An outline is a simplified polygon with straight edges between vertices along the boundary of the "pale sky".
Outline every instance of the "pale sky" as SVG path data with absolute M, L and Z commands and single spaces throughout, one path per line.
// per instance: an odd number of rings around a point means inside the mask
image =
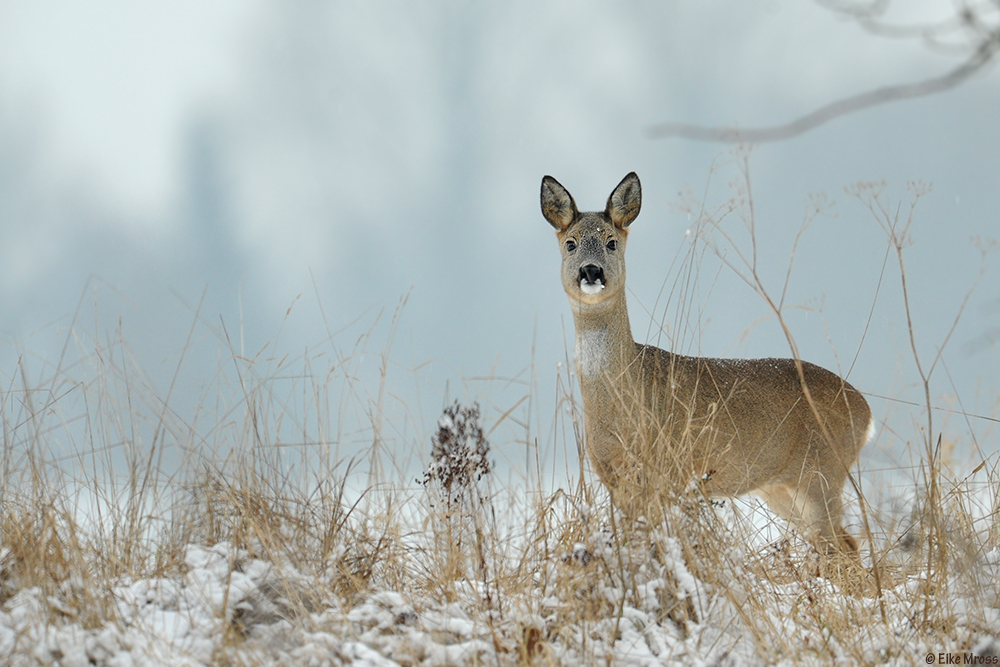
M 87 179 L 110 204 L 138 217 L 163 216 L 177 194 L 180 168 L 179 139 L 193 110 L 230 100 L 243 73 L 241 62 L 253 23 L 261 13 L 261 2 L 226 0 L 208 3 L 183 0 L 163 4 L 121 0 L 104 0 L 82 3 L 59 0 L 42 0 L 38 2 L 5 2 L 0 5 L 0 84 L 8 112 L 31 114 L 44 138 L 45 156 L 56 174 Z
M 668 345 L 659 325 L 689 354 L 785 357 L 789 347 L 761 301 L 709 252 L 698 266 L 698 289 L 687 294 L 689 322 L 677 320 L 678 263 L 691 223 L 680 193 L 688 189 L 710 206 L 723 205 L 740 171 L 725 146 L 645 138 L 649 125 L 665 120 L 747 126 L 785 122 L 837 97 L 942 73 L 959 61 L 913 43 L 875 37 L 815 4 L 800 2 L 591 2 L 416 5 L 398 2 L 173 2 L 103 1 L 0 3 L 0 148 L 0 308 L 5 324 L 4 378 L 27 349 L 38 373 L 62 353 L 71 316 L 100 341 L 119 328 L 153 385 L 167 387 L 197 311 L 197 349 L 186 358 L 189 387 L 209 383 L 223 325 L 237 351 L 300 355 L 332 338 L 347 351 L 373 326 L 363 395 L 378 395 L 380 353 L 392 332 L 401 444 L 424 439 L 445 397 L 484 401 L 496 418 L 528 391 L 520 380 L 534 377 L 532 428 L 544 447 L 573 321 L 559 283 L 556 240 L 538 211 L 538 183 L 547 172 L 567 186 L 583 209 L 599 209 L 621 176 L 635 169 L 643 181 L 643 212 L 633 227 L 628 250 L 631 324 L 637 338 Z M 918 344 L 925 359 L 933 358 L 978 271 L 979 255 L 970 237 L 1000 237 L 1000 133 L 996 125 L 1000 80 L 992 68 L 953 92 L 869 110 L 785 142 L 757 147 L 750 160 L 762 276 L 778 292 L 809 196 L 824 192 L 833 206 L 801 237 L 788 296 L 788 317 L 804 358 L 845 373 L 857 355 L 849 380 L 872 395 L 919 401 L 899 291 L 898 267 L 890 261 L 874 307 L 886 246 L 882 230 L 844 188 L 859 181 L 886 180 L 888 202 L 906 207 L 908 180 L 934 184 L 918 208 L 906 257 Z M 1000 324 L 998 258 L 995 252 L 935 375 L 935 400 L 982 414 L 996 414 L 1000 347 L 975 344 Z M 966 452 L 978 446 L 987 423 L 952 418 L 948 427 Z M 906 423 L 903 404 L 871 398 L 876 415 Z M 920 3 L 925 15 L 950 11 L 950 1 Z M 410 294 L 395 330 L 388 327 L 396 302 Z M 205 399 L 193 390 L 171 399 L 189 407 Z M 896 422 L 887 439 L 906 444 Z

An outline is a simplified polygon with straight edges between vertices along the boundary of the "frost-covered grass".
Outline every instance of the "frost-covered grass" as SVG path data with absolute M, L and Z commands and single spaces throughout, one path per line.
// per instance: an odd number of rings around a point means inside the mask
M 372 472 L 381 444 L 373 441 L 350 465 L 322 461 L 313 450 L 324 428 L 314 422 L 309 445 L 276 447 L 267 434 L 290 404 L 247 399 L 228 449 L 213 449 L 192 429 L 174 446 L 186 456 L 167 474 L 158 450 L 186 431 L 151 426 L 149 444 L 134 443 L 115 474 L 95 462 L 96 448 L 55 457 L 56 446 L 75 431 L 57 401 L 31 413 L 23 407 L 41 398 L 24 388 L 5 401 L 0 526 L 0 654 L 9 665 L 205 665 L 724 664 L 915 664 L 929 653 L 965 653 L 990 659 L 1000 654 L 1000 530 L 997 518 L 999 478 L 995 457 L 964 480 L 953 480 L 945 467 L 933 471 L 939 483 L 933 506 L 926 485 L 915 482 L 884 496 L 883 506 L 865 505 L 868 534 L 856 502 L 851 529 L 864 539 L 864 567 L 823 559 L 755 501 L 710 501 L 692 495 L 674 498 L 661 523 L 636 522 L 613 511 L 600 484 L 571 476 L 559 490 L 501 483 L 493 462 L 503 443 L 489 441 L 490 418 L 468 406 L 448 406 L 424 446 L 425 474 Z M 87 423 L 117 424 L 123 434 L 141 416 L 110 400 L 109 373 L 79 392 L 91 393 Z M 574 449 L 580 412 L 565 403 L 559 417 Z M 241 396 L 257 396 L 250 373 L 242 374 Z
M 625 664 L 808 664 L 841 661 L 847 664 L 914 664 L 929 652 L 969 652 L 986 657 L 1000 651 L 999 550 L 956 554 L 947 575 L 935 579 L 917 566 L 886 571 L 882 590 L 849 590 L 817 574 L 823 563 L 795 539 L 749 550 L 739 522 L 726 507 L 702 506 L 654 528 L 607 523 L 607 508 L 591 508 L 576 497 L 548 497 L 527 516 L 521 531 L 492 529 L 479 536 L 482 544 L 446 546 L 434 527 L 425 532 L 393 517 L 353 516 L 332 538 L 311 521 L 312 510 L 303 506 L 297 516 L 276 516 L 232 505 L 231 515 L 255 528 L 240 535 L 234 523 L 222 532 L 229 540 L 193 539 L 189 544 L 149 544 L 148 564 L 104 578 L 110 555 L 83 541 L 73 542 L 74 524 L 44 508 L 7 517 L 4 528 L 4 583 L 0 630 L 0 651 L 12 664 L 113 665 L 144 664 L 599 664 L 611 660 Z M 37 535 L 11 535 L 10 524 L 35 513 Z M 423 515 L 430 524 L 443 517 Z
M 861 563 L 822 557 L 754 500 L 709 500 L 691 492 L 654 499 L 656 523 L 615 511 L 582 454 L 583 417 L 568 375 L 557 377 L 557 407 L 543 445 L 531 427 L 536 386 L 525 384 L 523 396 L 485 397 L 481 411 L 470 398 L 424 415 L 418 401 L 401 401 L 388 356 L 364 353 L 373 332 L 363 332 L 342 350 L 335 335 L 297 360 L 272 347 L 251 355 L 236 352 L 227 332 L 194 327 L 165 391 L 137 367 L 120 335 L 87 333 L 74 319 L 63 355 L 33 375 L 23 355 L 13 369 L 0 368 L 0 665 L 254 665 L 925 664 L 945 657 L 955 664 L 1000 664 L 1000 473 L 995 436 L 988 429 L 975 435 L 981 457 L 966 468 L 954 463 L 931 410 L 930 378 L 937 361 L 916 359 L 927 404 L 882 425 L 845 495 L 848 528 L 862 543 Z M 901 278 L 906 228 L 875 193 L 859 192 L 898 253 Z M 735 268 L 768 301 L 795 349 L 778 303 L 770 299 L 750 264 Z M 877 470 L 870 464 L 904 448 L 913 464 Z M 214 334 L 220 349 L 188 362 Z M 702 230 L 718 230 L 722 219 L 701 219 Z M 523 425 L 520 436 L 500 425 Z

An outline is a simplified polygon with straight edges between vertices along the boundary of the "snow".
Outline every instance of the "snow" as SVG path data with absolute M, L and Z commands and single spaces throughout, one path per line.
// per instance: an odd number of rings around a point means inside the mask
M 665 527 L 644 527 L 643 540 L 617 541 L 608 526 L 583 521 L 591 529 L 563 543 L 526 576 L 524 586 L 506 589 L 500 606 L 486 604 L 496 587 L 476 578 L 455 580 L 447 595 L 426 585 L 389 587 L 375 580 L 355 593 L 334 594 L 335 566 L 310 575 L 277 555 L 271 561 L 227 543 L 186 545 L 178 564 L 156 576 L 111 582 L 112 611 L 96 623 L 81 619 L 68 597 L 74 586 L 60 586 L 55 596 L 36 587 L 21 588 L 0 604 L 0 664 L 127 667 L 238 664 L 282 665 L 435 666 L 475 664 L 522 665 L 527 636 L 538 638 L 540 664 L 694 665 L 851 664 L 860 656 L 870 663 L 913 664 L 930 652 L 992 656 L 1000 652 L 1000 603 L 995 592 L 973 591 L 959 581 L 967 572 L 950 572 L 948 591 L 968 591 L 949 600 L 947 645 L 913 626 L 926 576 L 918 571 L 886 586 L 882 598 L 845 593 L 835 582 L 816 575 L 789 579 L 753 569 L 763 559 L 793 562 L 808 570 L 811 557 L 801 539 L 732 547 L 721 556 L 731 567 L 707 583 L 692 552 L 706 548 L 693 533 L 682 538 Z M 755 500 L 706 507 L 724 521 L 725 530 L 735 530 L 738 520 L 761 521 Z M 987 587 L 996 587 L 998 549 L 983 550 L 968 567 L 978 569 Z M 831 629 L 845 618 L 865 629 L 848 638 Z M 427 545 L 415 545 L 404 572 L 427 571 L 417 561 Z M 879 621 L 881 605 L 886 609 L 886 622 Z

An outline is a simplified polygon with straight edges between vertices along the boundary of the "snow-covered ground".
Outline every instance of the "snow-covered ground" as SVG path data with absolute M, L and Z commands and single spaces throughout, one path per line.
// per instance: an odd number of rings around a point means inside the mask
M 631 521 L 614 511 L 600 482 L 561 478 L 546 489 L 524 480 L 502 483 L 475 409 L 446 408 L 421 481 L 404 463 L 367 452 L 368 469 L 336 464 L 322 437 L 306 433 L 302 447 L 278 447 L 260 433 L 292 419 L 297 409 L 277 400 L 271 417 L 249 410 L 242 434 L 232 435 L 233 411 L 211 421 L 214 440 L 192 442 L 180 423 L 174 436 L 185 456 L 181 471 L 158 468 L 153 447 L 133 448 L 126 475 L 99 460 L 92 442 L 117 442 L 103 424 L 158 425 L 172 414 L 158 406 L 149 420 L 98 381 L 72 384 L 92 392 L 77 410 L 16 413 L 13 406 L 49 405 L 40 400 L 6 396 L 10 431 L 0 486 L 0 667 L 38 665 L 118 667 L 153 665 L 599 665 L 1000 664 L 1000 469 L 995 455 L 984 454 L 967 472 L 955 473 L 947 456 L 936 470 L 937 496 L 928 492 L 926 466 L 906 470 L 862 464 L 865 510 L 849 489 L 844 526 L 862 542 L 862 564 L 821 557 L 755 500 L 709 501 L 689 491 L 668 499 L 662 522 Z M 59 437 L 81 449 L 60 469 L 47 439 Z M 84 439 L 65 427 L 87 423 Z M 581 450 L 569 439 L 567 460 Z M 580 423 L 559 429 L 572 437 Z M 205 441 L 231 445 L 215 452 Z M 155 429 L 145 442 L 162 442 Z
M 868 590 L 850 592 L 814 572 L 820 559 L 795 539 L 778 540 L 755 551 L 729 545 L 723 553 L 708 553 L 729 537 L 687 533 L 675 523 L 674 531 L 648 530 L 642 539 L 615 539 L 605 526 L 569 543 L 554 532 L 542 558 L 517 564 L 526 547 L 498 544 L 484 575 L 447 582 L 423 535 L 407 537 L 393 575 L 376 573 L 347 587 L 336 563 L 317 575 L 283 557 L 267 558 L 224 542 L 183 547 L 180 561 L 156 578 L 121 578 L 86 599 L 109 601 L 106 609 L 80 609 L 82 582 L 70 576 L 48 593 L 37 587 L 19 587 L 10 550 L 0 551 L 0 664 L 122 667 L 146 665 L 411 665 L 616 664 L 654 665 L 873 664 L 909 665 L 956 655 L 961 664 L 997 664 L 1000 654 L 1000 550 L 959 556 L 935 595 L 925 596 L 926 573 L 893 576 L 886 570 L 881 599 Z

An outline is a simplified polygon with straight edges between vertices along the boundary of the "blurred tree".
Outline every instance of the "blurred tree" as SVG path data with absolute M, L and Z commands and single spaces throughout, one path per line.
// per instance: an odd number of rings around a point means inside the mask
M 955 0 L 953 14 L 943 20 L 905 25 L 889 21 L 885 18 L 892 0 L 815 0 L 821 5 L 841 16 L 848 18 L 872 34 L 897 39 L 920 39 L 929 49 L 948 55 L 960 55 L 965 57 L 959 65 L 942 75 L 911 83 L 885 86 L 836 100 L 786 124 L 754 128 L 714 127 L 675 122 L 657 124 L 647 130 L 651 138 L 678 137 L 688 139 L 726 143 L 757 143 L 778 141 L 798 136 L 839 117 L 885 103 L 924 96 L 947 91 L 961 84 L 992 62 L 1000 49 L 1000 0 L 977 1 Z

